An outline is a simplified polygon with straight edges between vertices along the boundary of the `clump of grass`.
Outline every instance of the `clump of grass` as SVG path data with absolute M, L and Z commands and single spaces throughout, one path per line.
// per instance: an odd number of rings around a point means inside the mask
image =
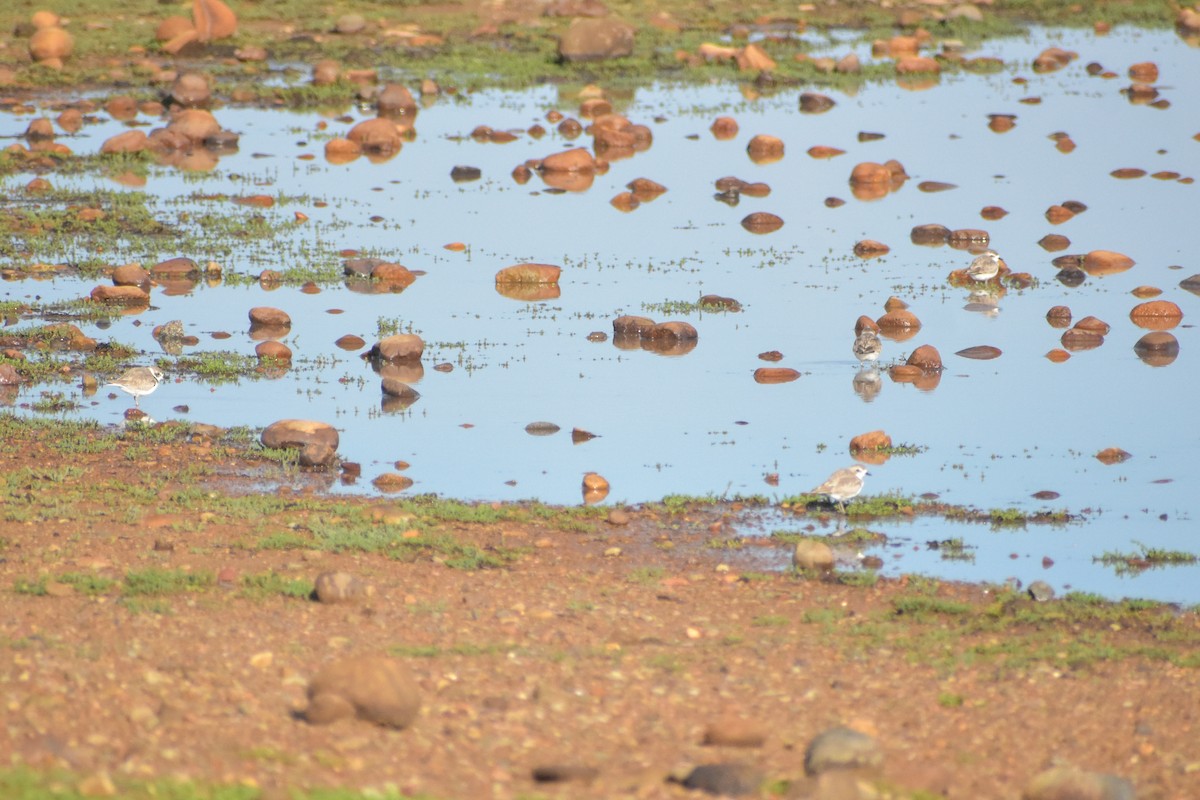
M 1113 567 L 1116 574 L 1121 575 L 1139 573 L 1148 569 L 1172 566 L 1196 564 L 1200 560 L 1200 556 L 1189 552 L 1151 547 L 1137 541 L 1133 542 L 1139 549 L 1134 552 L 1125 553 L 1112 551 L 1105 552 L 1100 556 L 1092 558 L 1094 562 Z
M 314 584 L 311 580 L 282 576 L 272 571 L 264 573 L 243 576 L 241 582 L 241 595 L 252 598 L 261 598 L 273 596 L 281 596 L 298 599 L 308 599 L 314 593 Z
M 163 597 L 202 590 L 215 584 L 215 576 L 210 572 L 205 571 L 191 572 L 180 570 L 170 570 L 158 568 L 148 568 L 144 570 L 127 572 L 122 587 L 122 594 L 126 597 Z

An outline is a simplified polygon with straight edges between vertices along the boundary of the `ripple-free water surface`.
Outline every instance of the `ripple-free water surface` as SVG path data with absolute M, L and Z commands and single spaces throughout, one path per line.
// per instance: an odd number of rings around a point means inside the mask
M 287 223 L 298 210 L 310 217 L 274 242 L 223 252 L 112 252 L 112 262 L 218 258 L 227 274 L 290 268 L 307 259 L 332 265 L 343 247 L 375 253 L 426 273 L 401 294 L 362 294 L 333 283 L 317 294 L 247 285 L 201 286 L 182 296 L 153 293 L 151 309 L 84 332 L 144 349 L 143 363 L 169 363 L 149 334 L 154 325 L 180 318 L 206 349 L 254 353 L 246 315 L 251 306 L 274 305 L 290 313 L 295 367 L 281 378 L 213 386 L 181 374 L 141 403 L 158 420 L 179 416 L 215 424 L 263 426 L 289 416 L 327 421 L 340 428 L 342 457 L 364 464 L 362 482 L 335 491 L 371 491 L 369 480 L 404 459 L 416 490 L 467 499 L 579 502 L 581 475 L 594 470 L 611 481 L 610 505 L 655 500 L 672 493 L 786 496 L 808 490 L 850 460 L 848 440 L 874 428 L 924 450 L 871 468 L 866 493 L 937 493 L 944 502 L 975 507 L 1086 512 L 1075 525 L 997 530 L 935 519 L 871 524 L 894 540 L 880 551 L 889 572 L 918 571 L 968 580 L 1045 579 L 1057 588 L 1200 602 L 1200 567 L 1173 567 L 1123 579 L 1091 559 L 1104 552 L 1150 547 L 1200 552 L 1196 522 L 1195 334 L 1190 322 L 1200 301 L 1178 283 L 1200 270 L 1195 235 L 1198 186 L 1174 180 L 1112 178 L 1118 167 L 1200 174 L 1200 53 L 1170 33 L 1120 29 L 1109 35 L 1039 30 L 1023 38 L 990 42 L 976 53 L 1005 59 L 1001 73 L 948 75 L 927 92 L 873 84 L 850 94 L 828 91 L 838 105 L 820 116 L 798 112 L 799 88 L 754 98 L 734 85 L 650 86 L 618 102 L 618 111 L 654 130 L 651 149 L 613 164 L 586 192 L 553 194 L 536 178 L 522 186 L 509 175 L 519 163 L 591 141 L 564 141 L 543 118 L 553 108 L 573 113 L 576 101 L 551 87 L 444 97 L 418 113 L 416 138 L 391 160 L 332 165 L 321 159 L 324 141 L 352 126 L 322 113 L 223 108 L 215 113 L 224 127 L 241 133 L 240 149 L 203 175 L 155 167 L 145 187 L 164 221 L 213 205 L 200 196 L 266 193 L 286 198 L 274 208 L 233 210 Z M 1007 291 L 992 312 L 966 309 L 968 293 L 945 280 L 971 254 L 910 243 L 913 225 L 983 228 L 1011 268 L 1037 278 L 1033 288 Z M 378 378 L 366 361 L 333 345 L 345 333 L 377 342 L 379 320 L 393 321 L 427 341 L 419 401 L 400 413 L 383 411 Z M 852 326 L 861 313 L 877 318 L 892 295 L 905 299 L 924 325 L 913 339 L 885 342 L 877 395 L 856 393 Z M 1178 359 L 1160 368 L 1140 362 L 1132 346 L 1145 333 L 1129 319 L 1134 286 L 1155 285 L 1184 310 Z M 699 331 L 699 346 L 677 358 L 587 340 L 623 313 L 687 321 Z M 1067 287 L 1038 241 L 1052 231 L 1071 238 L 1070 254 L 1114 249 L 1136 260 L 1134 269 Z M 1113 326 L 1103 346 L 1056 365 L 1043 356 L 1061 343 L 1044 314 L 1060 303 Z M 561 297 L 529 304 L 495 291 L 495 271 L 524 260 L 562 265 Z M 898 191 L 874 202 L 855 200 L 847 180 L 854 163 L 898 159 L 912 178 Z M 885 371 L 923 343 L 937 347 L 947 367 L 935 389 L 893 382 Z M 1132 104 L 1122 95 L 1130 63 L 1155 60 L 1167 109 Z M 93 284 L 60 279 L 3 285 L 4 300 L 86 296 Z M 715 179 L 728 175 L 770 183 L 771 195 L 730 206 L 713 199 Z M 653 305 L 713 293 L 738 299 L 740 313 L 668 313 Z M 627 214 L 608 201 L 638 176 L 663 183 L 669 192 Z M 802 378 L 783 385 L 757 385 L 751 377 L 767 350 L 779 350 Z M 1081 57 L 1057 73 L 1035 74 L 1030 60 L 1049 44 L 1077 50 Z M 476 125 L 523 131 L 539 121 L 551 132 L 501 145 L 467 137 Z M 102 395 L 82 401 L 82 416 L 119 424 L 129 398 Z M 124 125 L 106 118 L 67 141 L 75 152 L 94 152 Z M 758 132 L 783 138 L 785 159 L 756 166 L 745 145 Z M 942 561 L 923 542 L 958 537 L 975 550 L 974 562 Z M 767 236 L 748 233 L 739 221 L 754 210 L 778 214 L 786 225 Z M 1082 201 L 1088 210 L 1060 226 L 1046 222 L 1045 209 L 1066 200 Z M 100 178 L 50 175 L 56 188 L 120 188 Z M 718 114 L 738 119 L 738 137 L 719 142 L 707 130 Z M 891 253 L 865 261 L 851 251 L 865 237 L 887 243 Z M 953 354 L 976 344 L 1001 348 L 1000 359 L 976 362 Z M 449 174 L 456 164 L 480 167 L 482 180 L 455 184 Z M 1015 129 L 996 134 L 987 125 L 991 113 L 1016 114 Z M 1093 454 L 1114 445 L 1134 456 L 1106 467 Z M 0 135 L 20 135 L 29 117 L 3 114 Z M 847 154 L 824 161 L 805 155 L 814 144 L 839 147 Z M 1078 146 L 1068 154 L 1055 149 L 1053 133 L 1067 132 Z M 562 426 L 554 436 L 525 433 L 534 420 Z M 10 197 L 32 176 L 18 174 L 0 182 Z M 1089 61 L 1118 73 L 1116 80 L 1086 75 Z M 984 206 L 1002 206 L 1009 215 L 991 222 L 979 216 Z M 952 182 L 951 191 L 922 193 L 921 181 Z M 574 426 L 599 437 L 572 445 Z M 1061 493 L 1048 503 L 1030 497 L 1042 489 Z M 442 248 L 455 240 L 470 245 L 462 254 Z M 64 241 L 58 259 L 79 258 Z M 885 138 L 859 142 L 864 130 Z M 783 514 L 778 529 L 798 524 Z

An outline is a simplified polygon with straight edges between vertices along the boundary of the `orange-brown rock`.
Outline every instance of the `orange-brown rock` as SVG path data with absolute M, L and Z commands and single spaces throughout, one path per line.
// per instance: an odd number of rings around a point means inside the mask
M 1117 447 L 1108 447 L 1096 453 L 1095 458 L 1105 465 L 1111 465 L 1123 462 L 1132 457 L 1132 454 Z
M 1139 168 L 1134 168 L 1128 167 L 1115 169 L 1110 172 L 1111 177 L 1122 179 L 1135 179 L 1143 177 L 1147 174 L 1146 170 Z
M 201 42 L 227 38 L 234 35 L 237 29 L 237 18 L 233 11 L 222 0 L 193 0 L 192 13 L 194 26 Z
M 149 268 L 149 272 L 156 278 L 198 277 L 201 271 L 199 265 L 191 258 L 180 256 L 158 262 Z
M 139 264 L 133 263 L 118 266 L 113 270 L 112 277 L 114 285 L 121 286 L 144 286 L 149 284 L 150 280 L 150 274 Z
M 558 53 L 561 60 L 574 62 L 604 60 L 629 56 L 633 51 L 635 32 L 633 26 L 612 17 L 591 18 L 587 17 L 576 17 L 559 39 Z
M 395 334 L 381 339 L 372 349 L 368 355 L 391 362 L 417 361 L 423 356 L 424 343 L 420 336 L 413 334 Z
M 609 482 L 602 476 L 597 473 L 591 472 L 585 474 L 582 481 L 582 485 L 585 495 L 589 493 L 599 494 L 600 493 L 607 494 L 610 488 Z
M 856 336 L 860 334 L 865 330 L 871 330 L 877 333 L 879 332 L 879 325 L 872 319 L 865 315 L 861 315 L 856 321 L 854 328 Z
M 911 383 L 923 377 L 926 372 L 920 368 L 914 365 L 905 364 L 890 367 L 888 371 L 888 375 L 894 382 L 901 383 Z
M 1167 366 L 1177 358 L 1179 351 L 1179 343 L 1175 336 L 1165 331 L 1153 331 L 1146 334 L 1136 342 L 1133 349 L 1138 358 L 1150 366 Z
M 621 192 L 614 196 L 610 201 L 610 205 L 620 211 L 628 213 L 636 209 L 641 204 L 636 195 L 631 192 Z
M 376 97 L 376 106 L 380 115 L 399 115 L 404 116 L 417 114 L 417 104 L 411 92 L 405 85 L 397 83 L 390 83 L 385 86 Z
M 977 360 L 989 360 L 997 358 L 1001 356 L 1002 352 L 999 348 L 988 345 L 979 345 L 966 348 L 955 353 L 957 355 L 961 357 Z
M 1011 114 L 988 114 L 989 122 L 988 126 L 993 132 L 1002 133 L 1012 130 L 1015 126 L 1016 116 Z
M 853 184 L 867 184 L 890 183 L 893 176 L 892 171 L 885 165 L 873 162 L 863 162 L 856 165 L 852 170 L 849 181 Z
M 881 332 L 890 333 L 896 331 L 914 331 L 922 327 L 919 319 L 910 311 L 906 309 L 895 309 L 889 311 L 876 320 L 876 324 Z
M 1135 264 L 1134 260 L 1123 254 L 1112 251 L 1102 250 L 1093 250 L 1085 255 L 1080 265 L 1081 269 L 1090 275 L 1097 276 L 1114 274 L 1126 271 Z
M 401 132 L 396 123 L 389 119 L 377 117 L 372 119 L 365 120 L 355 125 L 347 134 L 347 138 L 361 147 L 363 151 L 378 153 L 394 153 L 402 147 L 402 139 Z
M 1046 318 L 1052 327 L 1059 328 L 1065 328 L 1070 324 L 1072 317 L 1072 313 L 1068 306 L 1063 305 L 1059 305 L 1051 308 L 1046 314 Z
M 333 164 L 342 164 L 352 161 L 361 155 L 362 149 L 359 144 L 348 139 L 342 138 L 336 138 L 328 141 L 325 146 L 325 156 L 327 161 Z
M 956 229 L 951 232 L 948 240 L 952 247 L 955 247 L 960 249 L 978 246 L 986 246 L 990 240 L 990 236 L 987 231 L 980 229 Z
M 1153 62 L 1140 62 L 1130 66 L 1128 72 L 1130 78 L 1141 83 L 1152 83 L 1158 80 L 1159 72 L 1157 65 Z
M 34 61 L 43 62 L 56 59 L 60 62 L 70 56 L 73 51 L 74 42 L 73 37 L 61 28 L 52 26 L 38 29 L 30 38 L 28 46 L 30 54 Z
M 641 316 L 624 315 L 615 319 L 613 323 L 614 337 L 640 337 L 648 335 L 652 331 L 656 324 L 652 319 Z
M 1057 252 L 1065 249 L 1070 246 L 1070 241 L 1068 237 L 1056 234 L 1048 234 L 1037 242 L 1042 248 L 1048 252 Z
M 286 345 L 277 341 L 264 341 L 256 345 L 255 350 L 256 357 L 260 360 L 269 359 L 279 362 L 290 362 L 292 359 L 292 350 Z
M 179 105 L 187 107 L 201 106 L 211 100 L 211 88 L 208 77 L 204 74 L 193 72 L 186 72 L 179 75 L 172 85 L 170 92 L 170 99 Z
M 589 119 L 595 119 L 613 113 L 613 107 L 611 102 L 607 99 L 603 97 L 589 97 L 582 101 L 579 108 L 579 116 Z
M 934 223 L 914 226 L 910 232 L 910 239 L 913 244 L 924 245 L 942 245 L 948 242 L 951 232 L 946 226 Z
M 871 258 L 881 256 L 891 251 L 890 247 L 882 242 L 867 239 L 858 241 L 854 246 L 853 250 L 856 256 L 863 258 Z
M 927 372 L 932 371 L 941 370 L 943 366 L 940 354 L 934 346 L 930 345 L 921 345 L 913 351 L 907 360 L 906 364 L 917 367 Z
M 823 113 L 829 110 L 835 106 L 835 101 L 827 95 L 814 92 L 805 92 L 800 95 L 799 102 L 799 106 L 802 113 Z
M 148 136 L 141 130 L 134 129 L 117 134 L 104 141 L 100 149 L 100 153 L 105 154 L 132 153 L 140 152 L 148 148 L 149 144 Z
M 141 306 L 149 304 L 149 294 L 139 287 L 130 285 L 110 286 L 100 285 L 91 290 L 90 297 L 92 301 L 108 304 L 134 306 Z
M 690 323 L 679 321 L 670 321 L 657 324 L 647 333 L 643 335 L 656 341 L 669 344 L 676 341 L 693 341 L 698 339 L 698 332 Z
M 340 349 L 349 351 L 358 350 L 364 347 L 366 343 L 361 337 L 351 334 L 347 334 L 340 337 L 335 341 L 335 345 Z
M 716 118 L 710 127 L 710 131 L 717 140 L 727 140 L 735 137 L 739 131 L 739 127 L 737 122 L 734 118 L 726 116 Z
M 311 80 L 314 85 L 322 86 L 334 84 L 341 78 L 341 66 L 338 61 L 331 59 L 323 59 L 316 62 L 313 66 Z
M 1070 358 L 1070 353 L 1065 350 L 1056 348 L 1047 352 L 1046 357 L 1049 360 L 1054 363 L 1060 363 L 1064 362 Z
M 829 159 L 845 153 L 845 151 L 835 147 L 818 145 L 809 148 L 807 152 L 810 157 L 817 159 Z
M 1073 218 L 1074 214 L 1071 210 L 1061 205 L 1051 205 L 1045 213 L 1046 219 L 1052 224 L 1061 224 L 1069 219 Z
M 1033 61 L 1034 72 L 1047 72 L 1059 69 L 1071 62 L 1079 54 L 1057 47 L 1051 47 L 1042 51 Z
M 417 276 L 410 270 L 402 265 L 390 262 L 384 262 L 374 266 L 371 271 L 371 277 L 376 280 L 390 284 L 395 288 L 403 288 L 412 284 Z
M 1077 321 L 1074 327 L 1104 336 L 1110 331 L 1110 326 L 1105 322 L 1094 316 L 1087 316 Z
M 1162 290 L 1156 287 L 1143 285 L 1134 288 L 1131 292 L 1132 295 L 1139 298 L 1148 298 L 1158 296 L 1162 294 Z
M 1103 344 L 1105 337 L 1096 333 L 1073 327 L 1062 334 L 1061 341 L 1063 348 L 1073 352 L 1093 349 Z
M 753 162 L 760 163 L 776 161 L 784 157 L 784 143 L 779 137 L 763 134 L 759 134 L 752 138 L 747 147 L 747 152 Z
M 778 230 L 783 226 L 784 222 L 781 218 L 776 215 L 766 212 L 755 212 L 742 219 L 741 223 L 742 227 L 751 233 L 762 234 L 770 233 Z
M 761 367 L 754 371 L 754 381 L 761 384 L 776 384 L 794 381 L 800 377 L 800 373 L 794 369 L 781 367 Z
M 204 109 L 188 108 L 175 115 L 168 126 L 168 130 L 181 134 L 194 143 L 199 143 L 221 132 L 221 126 L 210 112 Z
M 981 217 L 986 220 L 992 221 L 1001 219 L 1006 216 L 1009 212 L 1002 207 L 994 206 L 987 206 L 980 210 Z
M 1129 316 L 1132 321 L 1141 328 L 1159 331 L 1168 330 L 1175 327 L 1182 321 L 1183 315 L 1182 311 L 1178 305 L 1168 300 L 1154 300 L 1139 304 L 1132 309 Z
M 278 328 L 290 327 L 291 321 L 290 316 L 280 309 L 272 307 L 254 307 L 249 310 L 248 315 L 251 327 Z
M 898 75 L 923 74 L 934 74 L 939 73 L 941 68 L 939 64 L 934 58 L 914 55 L 900 57 L 895 64 L 895 70 Z
M 866 450 L 877 450 L 888 449 L 893 446 L 892 438 L 882 430 L 876 430 L 855 436 L 850 440 L 849 449 L 852 454 Z
M 562 268 L 554 265 L 531 263 L 523 263 L 504 268 L 498 271 L 495 276 L 496 284 L 518 283 L 531 283 L 535 284 L 552 283 L 557 283 L 561 275 Z
M 597 165 L 593 156 L 585 148 L 575 148 L 573 149 L 552 154 L 542 159 L 540 169 L 544 172 L 593 172 Z
M 333 662 L 322 668 L 310 682 L 307 691 L 309 706 L 300 715 L 311 724 L 327 724 L 343 719 L 355 718 L 384 727 L 402 729 L 411 725 L 416 719 L 420 706 L 419 688 L 410 671 L 396 660 L 377 656 L 350 656 Z
M 642 202 L 647 202 L 666 192 L 667 188 L 661 184 L 646 178 L 636 178 L 625 186 L 630 190 L 637 199 Z
M 31 120 L 23 134 L 23 138 L 30 141 L 40 141 L 51 140 L 55 137 L 55 133 L 52 122 L 47 117 L 39 117 Z

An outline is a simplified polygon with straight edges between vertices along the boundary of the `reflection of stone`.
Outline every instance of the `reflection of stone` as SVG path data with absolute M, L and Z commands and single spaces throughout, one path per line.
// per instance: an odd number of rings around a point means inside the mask
M 1179 352 L 1179 342 L 1171 333 L 1164 331 L 1154 331 L 1143 336 L 1134 346 L 1134 352 L 1145 364 L 1152 366 L 1166 366 L 1175 361 Z

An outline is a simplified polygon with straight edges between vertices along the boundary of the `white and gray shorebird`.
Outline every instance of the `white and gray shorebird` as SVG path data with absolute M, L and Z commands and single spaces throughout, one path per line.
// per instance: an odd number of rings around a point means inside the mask
M 853 353 L 860 362 L 874 361 L 878 359 L 882 350 L 882 343 L 877 332 L 870 328 L 865 328 L 857 336 L 853 345 Z
M 983 282 L 995 278 L 999 273 L 1002 262 L 1001 257 L 994 251 L 989 249 L 975 257 L 966 270 L 967 275 L 974 281 Z
M 825 482 L 811 490 L 810 494 L 819 494 L 824 495 L 837 504 L 841 512 L 845 513 L 845 501 L 852 499 L 861 493 L 864 483 L 864 476 L 870 474 L 866 467 L 857 464 L 834 471 Z
M 165 377 L 163 372 L 155 367 L 133 367 L 128 369 L 115 380 L 106 384 L 108 386 L 114 386 L 133 396 L 135 400 L 135 407 L 138 407 L 140 397 L 154 392 Z

